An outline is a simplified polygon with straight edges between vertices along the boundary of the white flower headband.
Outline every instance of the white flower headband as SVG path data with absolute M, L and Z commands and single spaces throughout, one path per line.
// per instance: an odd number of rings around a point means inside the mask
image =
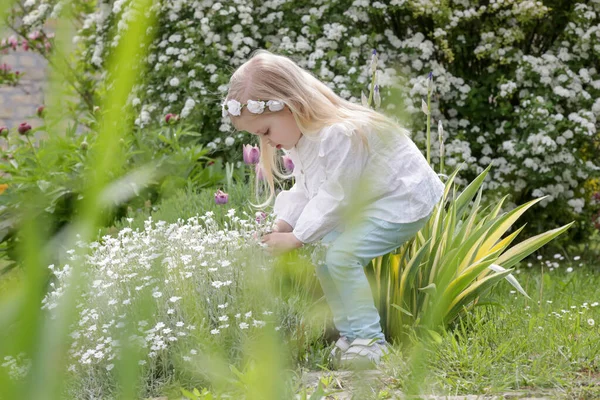
M 260 114 L 264 112 L 265 106 L 272 112 L 283 110 L 285 104 L 281 101 L 275 100 L 270 100 L 266 102 L 262 101 L 248 100 L 246 104 L 241 104 L 238 100 L 232 99 L 222 104 L 222 116 L 225 117 L 228 115 L 228 111 L 232 115 L 236 116 L 240 116 L 243 107 L 246 106 L 249 111 L 255 114 Z

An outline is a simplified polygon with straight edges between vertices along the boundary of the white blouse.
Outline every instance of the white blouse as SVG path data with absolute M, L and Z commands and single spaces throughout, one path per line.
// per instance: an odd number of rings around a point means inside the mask
M 288 151 L 295 167 L 293 173 L 296 182 L 291 189 L 278 193 L 274 206 L 274 213 L 277 219 L 282 219 L 292 226 L 294 235 L 304 244 L 319 240 L 334 229 L 343 230 L 346 211 L 355 216 L 359 208 L 366 217 L 375 217 L 392 223 L 410 223 L 427 216 L 441 198 L 445 186 L 427 162 L 424 156 L 409 137 L 407 130 L 382 138 L 374 134 L 368 134 L 369 150 L 363 143 L 359 135 L 342 123 L 337 123 L 323 128 L 315 137 L 302 135 L 296 146 Z

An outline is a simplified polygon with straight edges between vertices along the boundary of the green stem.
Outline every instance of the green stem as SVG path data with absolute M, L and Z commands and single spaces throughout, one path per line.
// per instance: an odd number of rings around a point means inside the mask
M 430 153 L 431 139 L 430 135 L 431 121 L 431 107 L 430 103 L 431 97 L 431 92 L 429 88 L 428 87 L 427 104 L 428 111 L 427 118 L 427 161 L 431 166 L 430 157 Z
M 25 136 L 31 147 L 37 161 L 39 166 L 41 166 L 41 164 L 36 151 L 28 135 Z
M 376 79 L 376 71 L 377 73 L 376 69 L 373 73 L 372 78 L 370 92 L 368 100 L 368 105 L 370 108 L 372 101 L 374 92 L 374 88 Z

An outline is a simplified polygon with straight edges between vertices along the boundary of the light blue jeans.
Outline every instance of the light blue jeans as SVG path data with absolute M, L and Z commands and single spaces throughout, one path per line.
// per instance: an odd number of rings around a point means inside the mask
M 342 232 L 335 230 L 329 233 L 322 239 L 322 243 L 328 245 L 324 262 L 315 265 L 317 275 L 333 315 L 333 321 L 341 336 L 346 336 L 350 341 L 356 338 L 373 339 L 385 339 L 381 328 L 379 314 L 375 306 L 372 291 L 364 269 L 372 259 L 390 252 L 399 247 L 405 242 L 414 237 L 431 217 L 427 217 L 411 223 L 393 223 L 375 218 L 368 218 Z

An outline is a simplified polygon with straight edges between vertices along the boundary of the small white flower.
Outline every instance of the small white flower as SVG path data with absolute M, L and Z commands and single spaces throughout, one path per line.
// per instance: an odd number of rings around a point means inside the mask
M 169 301 L 174 303 L 181 299 L 181 297 L 174 296 L 170 298 Z
M 264 112 L 265 104 L 265 102 L 263 101 L 248 100 L 247 103 L 247 110 L 255 114 L 260 114 Z
M 218 329 L 214 329 L 209 332 L 213 335 L 219 334 L 220 332 L 220 330 Z
M 593 326 L 595 325 L 595 320 L 590 318 L 590 319 L 587 320 L 588 325 Z
M 247 329 L 249 326 L 250 325 L 244 322 L 243 322 L 239 324 L 239 328 L 243 330 L 243 329 Z
M 229 112 L 229 113 L 235 116 L 240 116 L 241 114 L 241 105 L 239 101 L 233 99 L 226 102 L 226 108 Z
M 228 321 L 228 316 L 226 315 L 222 315 L 224 316 L 221 316 L 217 319 L 220 321 L 225 322 L 223 321 Z
M 160 292 L 155 292 L 151 295 L 155 298 L 159 298 L 162 297 L 162 293 Z
M 253 320 L 253 326 L 258 327 L 263 327 L 267 324 L 265 323 L 267 322 L 258 320 Z
M 106 370 L 109 371 L 113 369 L 114 368 L 114 364 L 110 364 L 106 366 Z
M 284 108 L 284 104 L 282 101 L 274 100 L 269 100 L 266 104 L 270 111 L 274 112 L 282 110 Z
M 225 144 L 228 146 L 232 146 L 234 144 L 235 140 L 233 137 L 230 136 L 225 139 Z
M 191 351 L 190 349 L 190 354 L 195 355 L 197 354 L 197 350 L 193 349 Z
M 566 269 L 566 272 L 569 273 L 573 271 L 573 269 L 574 268 L 570 267 Z
M 171 86 L 175 87 L 179 85 L 180 82 L 179 82 L 178 78 L 175 77 L 173 78 L 169 81 L 170 86 Z

